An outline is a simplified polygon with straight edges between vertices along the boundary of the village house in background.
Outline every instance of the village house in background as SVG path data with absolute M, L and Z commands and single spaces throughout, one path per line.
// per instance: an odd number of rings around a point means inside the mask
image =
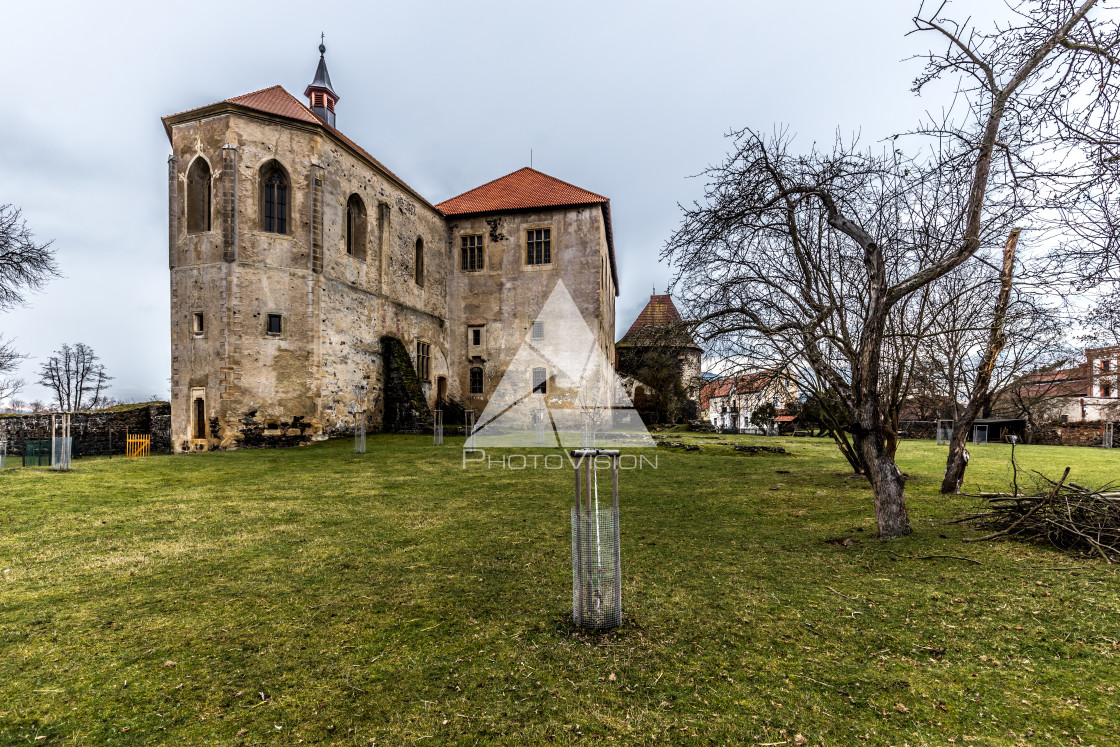
M 618 286 L 609 199 L 527 167 L 435 205 L 335 128 L 338 101 L 320 45 L 321 58 L 303 104 L 279 85 L 162 118 L 172 149 L 168 170 L 171 289 L 171 369 L 172 445 L 176 451 L 301 442 L 349 432 L 360 412 L 372 429 L 417 430 L 429 424 L 435 405 L 482 410 L 522 341 L 560 333 L 534 320 L 556 283 L 562 279 L 608 360 L 614 360 L 614 314 Z M 546 382 L 553 372 L 533 370 L 522 374 Z
M 615 344 L 616 358 L 615 365 L 630 399 L 646 424 L 696 420 L 700 409 L 701 366 L 702 349 L 696 342 L 669 295 L 654 293 L 625 334 Z
M 788 376 L 768 370 L 712 379 L 704 382 L 701 388 L 702 416 L 718 430 L 728 430 L 740 433 L 762 434 L 776 431 L 785 432 L 793 430 L 796 417 L 788 411 L 787 406 L 798 399 L 798 389 L 795 382 Z M 753 417 L 757 411 L 763 417 Z
M 1110 423 L 1120 420 L 1120 381 L 1117 376 L 1120 362 L 1120 346 L 1085 349 L 1085 362 L 1075 367 L 1029 374 L 1003 393 L 993 409 L 1000 414 L 1025 419 L 1032 430 L 1046 424 Z

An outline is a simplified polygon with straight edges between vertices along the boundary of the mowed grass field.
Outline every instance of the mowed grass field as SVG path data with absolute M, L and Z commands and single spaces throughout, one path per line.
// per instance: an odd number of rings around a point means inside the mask
M 891 543 L 875 540 L 871 493 L 826 440 L 672 435 L 704 446 L 700 452 L 657 448 L 657 467 L 622 472 L 621 489 L 624 626 L 609 635 L 585 635 L 571 627 L 570 508 L 573 491 L 572 469 L 513 471 L 461 463 L 460 438 L 439 449 L 427 437 L 370 436 L 368 454 L 356 457 L 348 440 L 291 449 L 77 461 L 71 474 L 21 468 L 0 473 L 0 744 L 92 745 L 213 744 L 624 744 L 957 745 L 1120 744 L 1120 586 L 1113 566 L 1032 543 L 961 543 L 977 533 L 947 521 L 977 506 L 974 498 L 937 495 L 946 448 L 906 441 L 900 448 L 914 535 Z M 1120 478 L 1120 450 L 1019 447 L 1020 465 L 1096 485 Z M 1009 446 L 975 446 L 966 490 L 1000 490 L 1009 483 Z M 717 442 L 732 440 L 787 447 L 789 455 L 747 455 Z

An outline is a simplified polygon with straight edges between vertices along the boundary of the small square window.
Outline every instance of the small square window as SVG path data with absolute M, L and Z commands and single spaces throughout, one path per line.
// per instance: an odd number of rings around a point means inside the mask
M 204 314 L 201 312 L 195 312 L 193 315 L 193 324 L 192 328 L 195 335 L 201 335 L 205 332 L 204 323 Z
M 267 325 L 266 330 L 269 335 L 282 335 L 282 315 L 276 314 L 267 314 Z
M 532 323 L 531 338 L 535 340 L 543 339 L 544 335 L 543 328 L 543 322 L 536 321 Z

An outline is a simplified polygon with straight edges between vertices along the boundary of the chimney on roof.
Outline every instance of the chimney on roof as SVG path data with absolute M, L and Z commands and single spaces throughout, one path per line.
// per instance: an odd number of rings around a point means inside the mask
M 312 112 L 323 120 L 331 127 L 335 127 L 335 106 L 339 98 L 332 86 L 325 60 L 325 34 L 319 46 L 320 57 L 313 81 L 306 87 L 305 94 L 309 99 L 309 105 Z

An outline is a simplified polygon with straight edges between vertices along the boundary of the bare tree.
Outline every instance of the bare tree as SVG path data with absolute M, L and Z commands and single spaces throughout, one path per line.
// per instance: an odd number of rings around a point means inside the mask
M 89 346 L 83 343 L 76 343 L 73 347 L 64 343 L 62 347 L 41 364 L 39 383 L 54 392 L 58 410 L 71 412 L 81 410 L 83 405 L 96 407 L 105 386 L 113 377 L 109 376 L 99 358 Z M 86 397 L 92 394 L 92 398 Z
M 21 389 L 23 385 L 23 381 L 11 375 L 15 370 L 19 362 L 26 357 L 15 351 L 11 344 L 6 341 L 0 335 L 0 402 L 13 398 Z
M 734 132 L 735 150 L 723 164 L 707 169 L 706 204 L 686 208 L 683 223 L 665 247 L 695 318 L 707 325 L 706 336 L 756 336 L 797 351 L 847 407 L 853 439 L 873 486 L 880 538 L 896 538 L 910 533 L 902 476 L 892 457 L 893 436 L 882 401 L 883 354 L 892 311 L 904 300 L 965 263 L 1013 223 L 1076 199 L 1082 211 L 1092 211 L 1094 203 L 1084 197 L 1107 172 L 1093 156 L 1115 132 L 1117 82 L 1112 72 L 1120 39 L 1115 22 L 1093 23 L 1088 16 L 1098 0 L 1088 0 L 1077 6 L 1066 0 L 1035 0 L 1014 5 L 1017 21 L 985 33 L 940 17 L 944 5 L 931 15 L 919 9 L 914 30 L 938 34 L 948 45 L 925 54 L 926 68 L 914 86 L 919 92 L 941 77 L 956 81 L 955 105 L 913 134 L 926 137 L 920 156 L 876 156 L 839 143 L 828 153 L 793 154 L 784 132 L 767 139 L 749 130 Z M 1107 223 L 1110 216 L 1099 211 L 1092 214 Z
M 27 292 L 37 290 L 53 276 L 58 274 L 51 242 L 38 243 L 23 219 L 20 210 L 8 204 L 0 205 L 0 311 L 24 304 Z
M 27 292 L 37 290 L 51 277 L 58 274 L 50 242 L 38 243 L 22 218 L 20 210 L 10 205 L 0 205 L 0 312 L 23 303 Z M 22 387 L 23 381 L 13 375 L 19 363 L 25 356 L 18 354 L 9 342 L 0 335 L 0 402 L 13 397 Z
M 951 435 L 946 469 L 941 488 L 941 493 L 958 493 L 963 480 L 968 460 L 966 444 L 973 425 L 982 408 L 989 402 L 991 380 L 997 360 L 1006 342 L 1004 325 L 1011 298 L 1015 260 L 1015 251 L 1020 232 L 1020 228 L 1013 228 L 1005 245 L 1002 268 L 1000 274 L 1000 288 L 994 311 L 987 341 L 973 383 L 968 403 L 961 415 L 957 418 Z

